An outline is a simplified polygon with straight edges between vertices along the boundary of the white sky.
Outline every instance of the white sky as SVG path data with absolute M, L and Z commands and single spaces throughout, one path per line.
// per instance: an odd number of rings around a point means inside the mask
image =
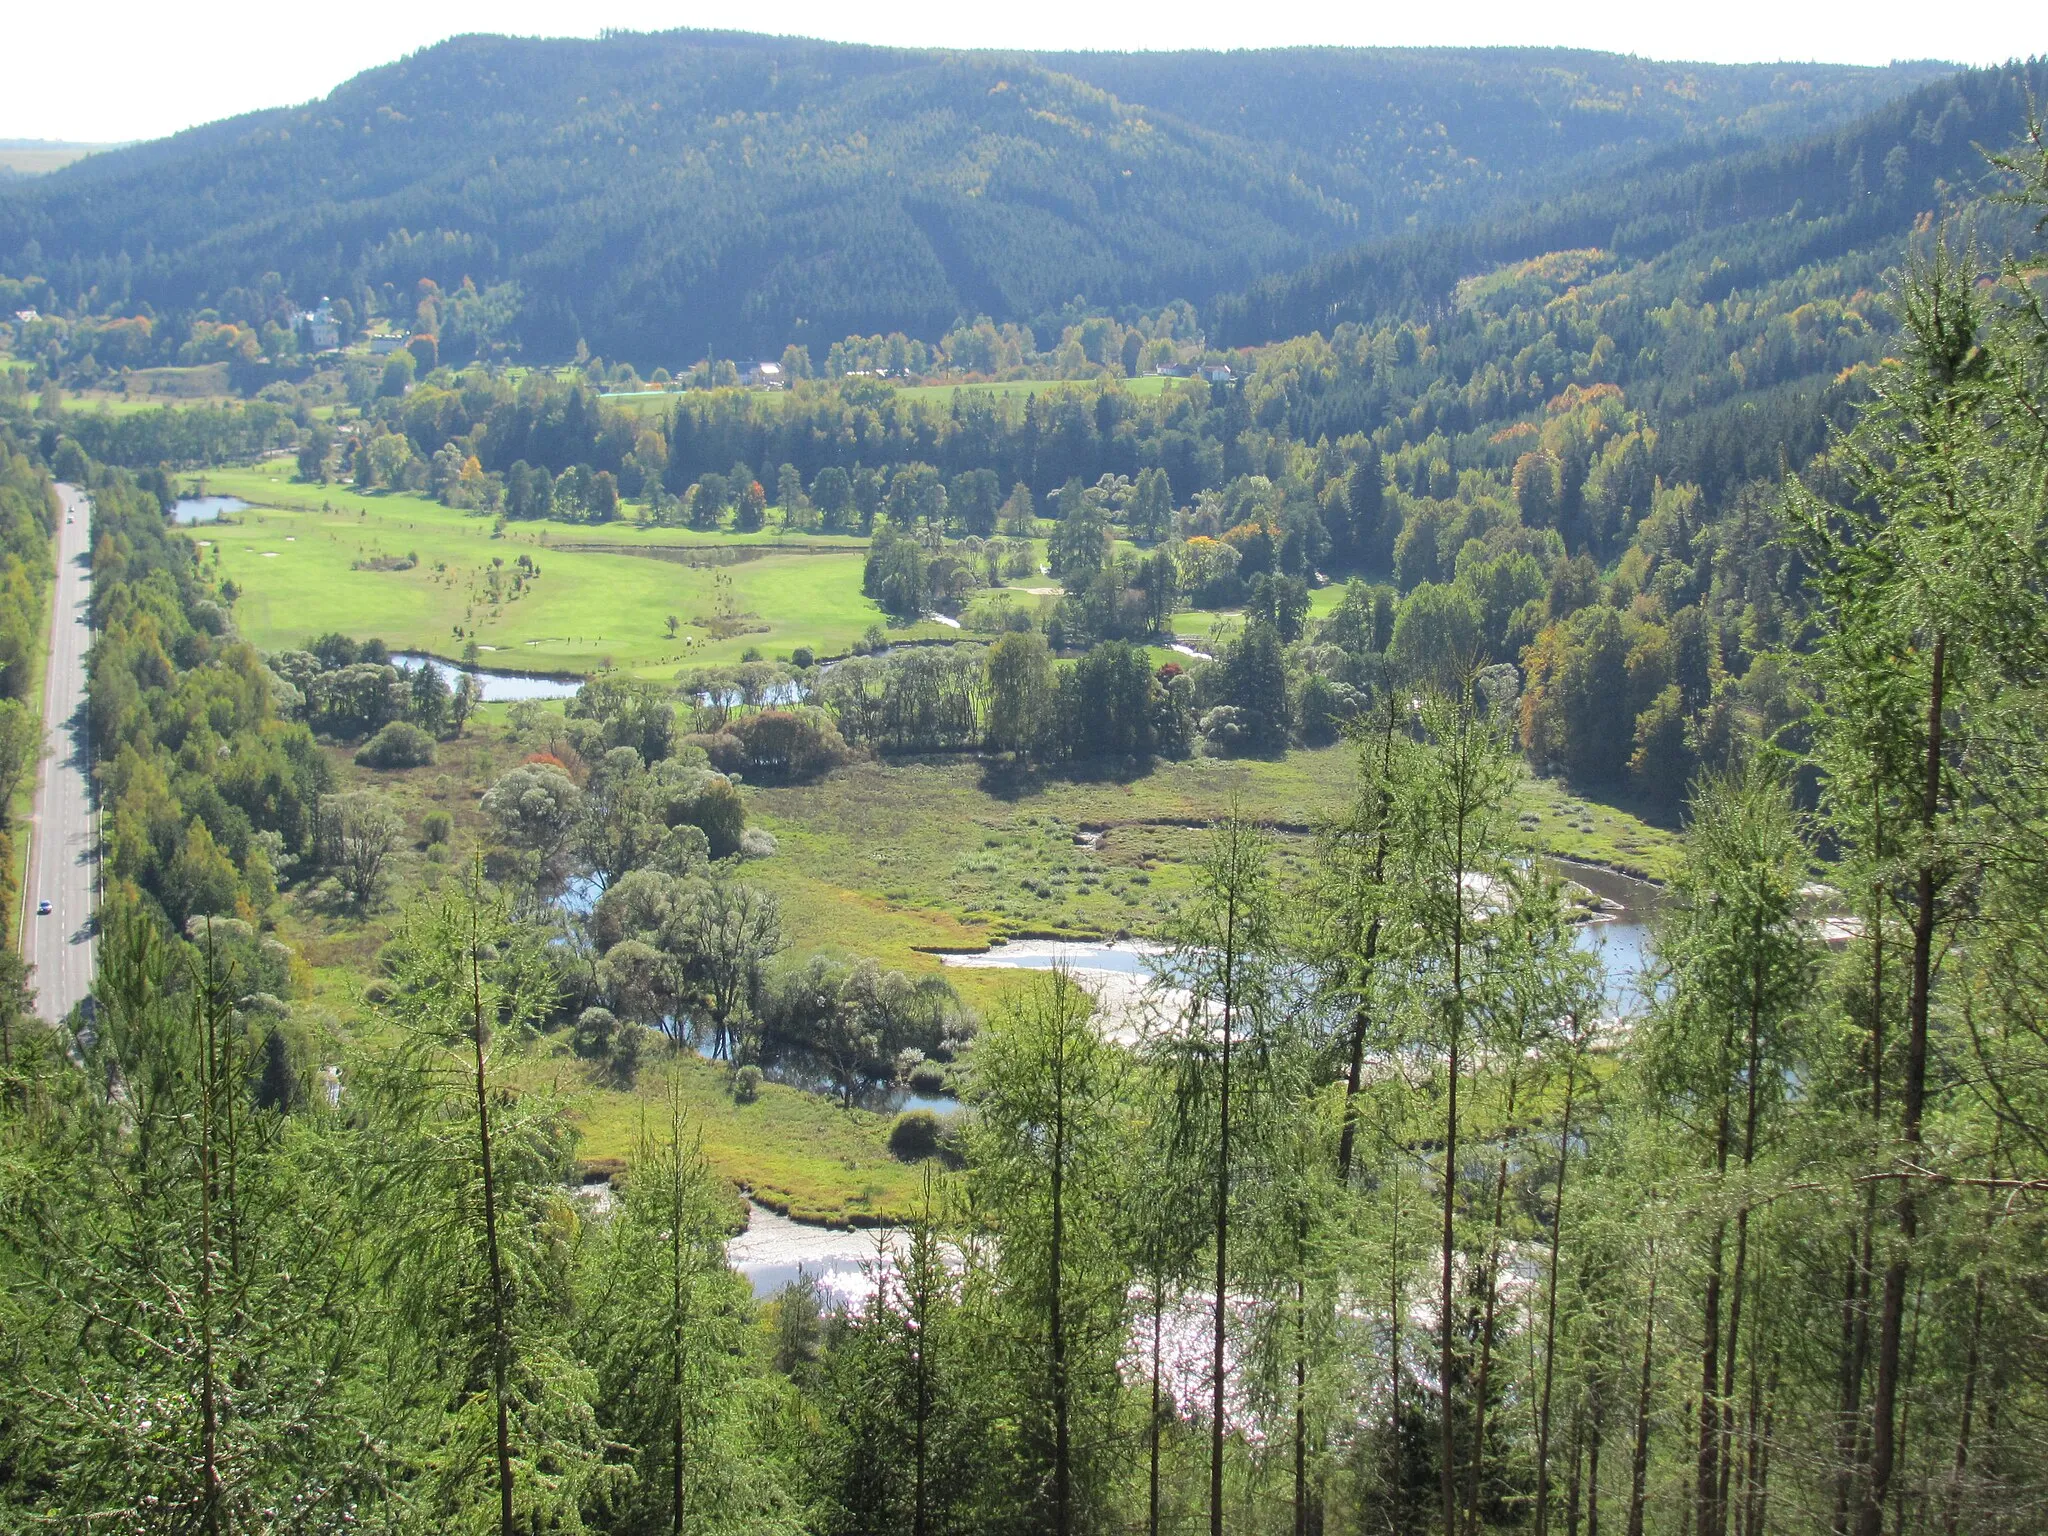
M 1985 0 L 1941 12 L 1921 0 L 1726 0 L 1708 7 L 1662 0 L 1468 0 L 1459 6 L 1284 0 L 1218 5 L 1200 0 L 1039 0 L 968 4 L 930 0 L 762 0 L 751 8 L 696 0 L 593 0 L 580 4 L 533 0 L 355 0 L 335 7 L 274 0 L 102 0 L 80 11 L 42 1 L 11 8 L 0 75 L 0 136 L 101 142 L 152 137 L 248 110 L 316 99 L 353 74 L 457 33 L 483 31 L 536 35 L 593 35 L 602 28 L 657 30 L 681 26 L 718 27 L 900 45 L 1058 49 L 1234 48 L 1297 44 L 1402 45 L 1563 45 L 1703 61 L 1825 60 L 1867 64 L 1938 55 L 1976 64 L 2048 51 L 2048 5 L 2039 0 Z

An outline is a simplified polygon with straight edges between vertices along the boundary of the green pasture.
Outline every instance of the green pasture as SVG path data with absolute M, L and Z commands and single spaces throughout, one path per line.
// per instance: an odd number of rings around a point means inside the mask
M 737 661 L 748 647 L 779 658 L 804 645 L 821 655 L 842 654 L 884 614 L 860 593 L 862 557 L 859 541 L 811 536 L 705 534 L 622 522 L 596 526 L 550 522 L 514 524 L 494 535 L 494 522 L 415 497 L 295 484 L 280 467 L 208 473 L 204 489 L 256 503 L 232 522 L 194 528 L 209 565 L 238 585 L 237 624 L 259 648 L 287 648 L 331 629 L 455 657 L 474 639 L 484 666 L 583 673 L 608 667 L 663 678 L 680 667 Z M 692 566 L 646 554 L 563 549 L 563 544 L 604 544 L 626 551 L 680 548 L 760 554 L 725 565 Z M 524 554 L 540 571 L 512 591 L 517 560 Z M 417 559 L 405 570 L 357 568 L 368 561 Z M 951 634 L 938 625 L 917 625 L 898 631 L 906 636 Z M 783 541 L 821 552 L 795 553 L 771 547 Z M 672 640 L 665 621 L 673 613 L 682 626 Z M 489 583 L 494 570 L 500 579 L 495 601 Z
M 897 394 L 907 398 L 947 403 L 955 393 L 1028 396 L 1060 389 L 1092 389 L 1096 380 L 1074 380 L 1030 379 L 987 383 L 946 383 L 898 386 Z M 1122 389 L 1135 396 L 1151 396 L 1163 394 L 1169 387 L 1191 381 L 1147 374 L 1123 381 Z
M 1243 618 L 1242 609 L 1185 609 L 1174 612 L 1170 623 L 1177 639 L 1195 642 L 1211 638 L 1220 625 L 1238 626 Z M 1334 582 L 1310 591 L 1308 620 L 1311 624 L 1336 610 L 1342 603 L 1345 589 L 1343 584 Z
M 1047 775 L 963 757 L 854 764 L 810 785 L 750 789 L 751 814 L 778 837 L 781 852 L 749 873 L 778 892 L 798 942 L 874 954 L 893 967 L 916 967 L 923 952 L 979 947 L 1003 937 L 1048 936 L 1088 938 L 1161 932 L 1190 890 L 1206 828 L 1235 805 L 1271 826 L 1282 881 L 1306 878 L 1315 825 L 1342 806 L 1355 787 L 1355 748 L 1340 745 L 1265 759 L 1198 759 L 1159 763 L 1146 775 L 1124 779 Z M 1521 798 L 1523 834 L 1536 851 L 1608 864 L 1628 873 L 1665 879 L 1676 860 L 1676 837 L 1619 807 L 1583 800 L 1548 780 L 1529 780 Z M 949 977 L 970 996 L 1009 985 L 1002 972 L 953 971 Z
M 582 1063 L 564 1056 L 528 1067 L 528 1076 L 567 1091 L 569 1116 L 579 1132 L 578 1156 L 592 1160 L 634 1160 L 645 1125 L 659 1125 L 666 1111 L 664 1078 L 675 1073 L 693 1133 L 710 1168 L 750 1193 L 758 1202 L 798 1220 L 835 1225 L 901 1221 L 914 1212 L 923 1177 L 917 1165 L 893 1158 L 885 1144 L 894 1116 L 841 1107 L 826 1097 L 776 1083 L 763 1083 L 753 1103 L 735 1102 L 726 1065 L 656 1046 L 644 1060 L 635 1090 L 622 1091 L 594 1083 Z
M 405 905 L 444 889 L 483 848 L 487 833 L 478 803 L 482 792 L 528 750 L 506 734 L 506 710 L 487 705 L 460 738 L 439 743 L 433 765 L 383 772 L 357 766 L 348 747 L 325 748 L 340 789 L 371 789 L 386 798 L 406 822 L 407 840 L 388 863 L 389 899 L 366 915 L 322 886 L 300 887 L 279 903 L 276 933 L 296 954 L 309 1016 L 331 1031 L 365 1040 L 381 1026 L 361 998 L 364 981 L 377 973 L 377 953 L 402 923 Z M 644 1057 L 639 1088 L 660 1099 L 663 1074 L 679 1072 L 692 1124 L 714 1169 L 768 1205 L 800 1219 L 833 1222 L 902 1218 L 919 1185 L 916 1169 L 892 1158 L 885 1145 L 892 1116 L 842 1109 L 829 1098 L 767 1083 L 753 1105 L 733 1102 L 725 1066 L 656 1047 Z M 642 1093 L 613 1087 L 563 1050 L 524 1065 L 527 1080 L 563 1093 L 586 1159 L 631 1159 L 639 1139 Z M 799 954 L 834 944 L 838 935 L 792 923 L 791 941 Z M 431 848 L 422 837 L 423 820 L 434 810 L 448 813 L 453 828 L 447 844 Z M 913 969 L 933 968 L 936 960 L 904 952 Z M 749 878 L 778 862 L 748 865 Z

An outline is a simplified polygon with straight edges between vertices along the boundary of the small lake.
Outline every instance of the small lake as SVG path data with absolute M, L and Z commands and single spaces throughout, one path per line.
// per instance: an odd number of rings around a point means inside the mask
M 217 495 L 181 498 L 173 503 L 169 515 L 173 523 L 186 526 L 217 521 L 221 516 L 249 509 L 251 504 L 235 496 Z
M 1654 960 L 1651 919 L 1662 892 L 1656 885 L 1596 866 L 1551 859 L 1555 872 L 1590 891 L 1603 902 L 1603 916 L 1576 926 L 1575 944 L 1600 959 L 1608 1010 L 1617 1019 L 1642 1012 L 1648 1001 L 1645 978 Z M 1139 941 L 1014 941 L 980 953 L 940 956 L 948 967 L 1046 970 L 1062 965 L 1097 996 L 1114 1037 L 1131 1036 L 1163 947 Z
M 583 685 L 583 679 L 506 671 L 463 668 L 437 658 L 416 653 L 392 653 L 391 660 L 396 665 L 414 669 L 423 664 L 432 665 L 450 687 L 466 671 L 480 683 L 484 702 L 569 699 L 575 697 Z

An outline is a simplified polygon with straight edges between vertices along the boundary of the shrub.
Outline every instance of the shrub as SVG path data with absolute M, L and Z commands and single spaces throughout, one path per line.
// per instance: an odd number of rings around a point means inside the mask
M 392 721 L 381 728 L 356 754 L 354 760 L 358 765 L 384 770 L 410 768 L 429 765 L 434 762 L 434 741 L 427 732 L 407 721 Z
M 943 1067 L 937 1063 L 926 1060 L 913 1068 L 907 1078 L 907 1086 L 914 1092 L 926 1095 L 936 1095 L 946 1091 L 946 1077 Z
M 714 733 L 694 733 L 683 737 L 682 746 L 700 751 L 710 767 L 723 774 L 745 771 L 746 749 L 740 738 L 727 729 Z
M 850 755 L 845 741 L 826 713 L 815 709 L 791 710 L 771 709 L 733 721 L 726 729 L 743 750 L 740 765 L 751 780 L 770 782 L 798 782 L 818 776 L 845 762 Z
M 800 670 L 808 669 L 815 664 L 815 655 L 811 647 L 799 646 L 792 651 L 790 659 L 792 664 Z
M 734 1075 L 732 1089 L 735 1102 L 739 1104 L 751 1104 L 757 1100 L 764 1075 L 758 1066 L 749 1064 L 740 1067 Z
M 1246 711 L 1235 706 L 1224 705 L 1211 709 L 1201 719 L 1199 731 L 1212 752 L 1218 755 L 1233 755 L 1254 750 L 1257 740 L 1257 735 L 1250 717 Z
M 445 844 L 449 839 L 452 831 L 452 817 L 446 810 L 435 810 L 427 813 L 422 822 L 422 836 L 429 845 Z
M 902 1161 L 911 1162 L 938 1155 L 941 1149 L 942 1129 L 938 1116 L 928 1110 L 912 1110 L 899 1115 L 890 1131 L 888 1144 L 891 1154 Z
M 680 821 L 699 827 L 706 837 L 710 856 L 715 859 L 727 858 L 740 850 L 740 840 L 745 827 L 745 806 L 739 791 L 727 778 L 713 777 L 680 808 Z
M 740 834 L 738 852 L 743 859 L 754 860 L 772 857 L 778 850 L 777 841 L 771 833 L 759 828 L 748 828 Z

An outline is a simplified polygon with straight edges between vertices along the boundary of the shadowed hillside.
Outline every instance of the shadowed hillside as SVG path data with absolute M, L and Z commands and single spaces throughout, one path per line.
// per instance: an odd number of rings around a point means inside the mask
M 1027 56 L 871 48 L 730 34 L 676 32 L 585 41 L 462 37 L 349 81 L 323 101 L 241 117 L 93 159 L 0 196 L 0 269 L 110 304 L 194 309 L 275 275 L 300 299 L 417 282 L 509 284 L 510 331 L 532 356 L 563 355 L 580 339 L 608 357 L 671 359 L 894 329 L 934 336 L 958 316 L 1041 322 L 1069 310 L 1205 299 L 1366 239 L 1481 212 L 1681 140 L 1784 135 L 1849 118 L 1929 77 L 1938 67 L 1704 67 L 1559 51 L 1285 51 L 1221 54 Z

